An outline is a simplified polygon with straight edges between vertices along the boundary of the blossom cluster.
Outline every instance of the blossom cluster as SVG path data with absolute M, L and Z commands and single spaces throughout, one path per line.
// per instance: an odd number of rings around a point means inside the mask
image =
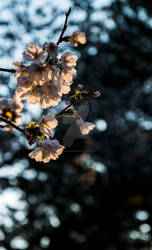
M 19 68 L 15 74 L 15 79 L 17 80 L 18 86 L 15 93 L 15 97 L 18 99 L 26 98 L 30 104 L 40 103 L 43 109 L 46 109 L 52 106 L 56 106 L 61 100 L 63 94 L 68 94 L 70 91 L 70 85 L 72 84 L 73 76 L 77 73 L 75 68 L 77 59 L 76 55 L 70 52 L 66 52 L 60 57 L 62 58 L 57 58 L 57 45 L 51 43 L 41 47 L 34 44 L 30 44 L 26 46 L 27 51 L 23 53 L 24 59 L 26 61 L 31 62 L 31 64 L 27 66 L 23 65 L 19 62 L 14 62 L 14 65 Z M 47 58 L 51 58 L 48 62 Z
M 56 44 L 51 42 L 46 43 L 41 46 L 31 43 L 26 46 L 26 51 L 23 52 L 23 62 L 15 61 L 13 64 L 17 69 L 14 74 L 15 79 L 17 82 L 17 87 L 14 96 L 8 99 L 0 99 L 0 121 L 5 121 L 1 119 L 3 117 L 17 125 L 23 110 L 22 98 L 26 99 L 28 103 L 33 104 L 40 103 L 42 109 L 47 109 L 51 107 L 55 107 L 62 100 L 62 96 L 70 93 L 71 85 L 73 82 L 73 78 L 76 73 L 77 55 L 71 52 L 64 52 L 60 57 L 58 51 L 59 47 L 59 43 Z M 87 101 L 89 97 L 96 97 L 100 96 L 100 92 L 96 90 L 85 90 L 82 85 L 79 84 L 74 95 L 70 96 L 66 103 L 66 107 L 62 111 L 55 115 L 48 113 L 42 116 L 38 122 L 31 121 L 23 130 L 30 145 L 37 143 L 37 147 L 31 152 L 29 153 L 29 157 L 34 159 L 39 162 L 47 163 L 51 160 L 56 160 L 62 153 L 65 147 L 57 140 L 53 136 L 53 131 L 58 125 L 58 116 L 64 116 L 75 117 L 76 123 L 80 128 L 82 135 L 87 135 L 96 126 L 92 123 L 83 121 L 75 109 L 71 109 L 70 106 Z M 70 36 L 61 37 L 59 42 L 66 42 L 72 44 L 75 48 L 79 44 L 86 44 L 86 37 L 84 32 L 76 31 Z M 11 131 L 12 127 L 6 123 L 5 128 Z

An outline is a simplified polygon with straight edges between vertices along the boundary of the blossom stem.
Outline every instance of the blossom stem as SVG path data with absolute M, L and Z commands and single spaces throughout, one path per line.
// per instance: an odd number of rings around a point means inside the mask
M 4 128 L 3 129 L 6 127 L 1 125 L 0 124 L 0 128 Z
M 72 103 L 68 106 L 67 106 L 57 114 L 55 116 L 56 118 L 60 116 L 71 106 L 75 104 L 75 101 L 71 102 Z
M 0 68 L 0 71 L 11 73 L 15 73 L 17 71 L 14 69 L 12 69 Z
M 12 122 L 1 116 L 0 117 L 0 121 L 2 121 L 6 123 L 17 130 L 25 134 L 26 134 L 24 129 L 23 129 L 18 126 L 17 126 Z
M 67 24 L 68 18 L 70 14 L 71 10 L 71 6 L 66 14 L 65 22 L 60 36 L 56 44 L 59 45 L 62 41 L 62 39 L 63 35 L 67 28 Z

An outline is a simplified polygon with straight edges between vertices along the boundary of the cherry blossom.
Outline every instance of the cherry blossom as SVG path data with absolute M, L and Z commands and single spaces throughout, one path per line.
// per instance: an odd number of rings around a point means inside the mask
M 5 99 L 0 98 L 0 115 L 8 120 L 14 122 L 12 123 L 18 124 L 18 122 L 21 118 L 21 115 L 20 114 L 23 109 L 23 105 L 22 102 L 14 98 L 9 98 L 7 99 L 3 98 Z M 12 130 L 12 127 L 11 127 L 7 125 L 6 124 L 5 129 L 9 131 L 10 130 Z
M 59 105 L 57 104 L 61 101 L 60 92 L 60 87 L 59 83 L 48 82 L 48 83 L 43 86 L 43 93 L 40 100 L 41 105 L 43 109 L 44 109 L 48 108 L 52 106 L 53 107 L 57 105 Z
M 52 135 L 52 131 L 56 126 L 57 128 L 58 122 L 53 114 L 49 113 L 47 115 L 43 116 L 42 117 L 38 123 L 40 128 L 40 130 L 41 132 L 50 136 Z
M 65 52 L 61 57 L 61 65 L 62 65 L 64 69 L 68 69 L 72 67 L 75 67 L 76 66 L 76 62 L 78 58 L 77 55 L 76 55 L 73 53 L 69 52 Z
M 25 61 L 37 63 L 39 64 L 40 63 L 44 63 L 47 57 L 47 52 L 44 50 L 43 49 L 41 46 L 38 46 L 34 44 L 28 44 L 26 47 L 27 51 L 23 52 L 23 57 Z
M 34 159 L 39 162 L 43 162 L 46 163 L 50 161 L 51 160 L 56 160 L 62 153 L 64 149 L 64 146 L 60 144 L 58 140 L 54 139 L 53 140 L 47 139 L 45 139 L 41 144 L 40 146 L 35 148 L 31 153 L 30 151 L 29 157 Z
M 83 122 L 85 121 L 81 118 L 83 117 L 80 117 L 77 113 L 76 118 L 76 122 L 79 127 L 80 127 L 80 132 L 81 130 L 82 135 L 87 135 L 90 131 L 94 129 L 95 125 L 93 123 L 87 122 Z
M 70 36 L 70 41 L 69 42 L 75 47 L 79 46 L 78 45 L 78 43 L 83 44 L 87 43 L 86 42 L 86 37 L 84 32 L 76 31 L 74 32 L 73 33 L 71 37 Z
M 58 68 L 56 65 L 40 64 L 33 63 L 27 67 L 23 65 L 19 62 L 15 62 L 14 65 L 19 68 L 15 74 L 15 78 L 18 83 L 18 88 L 16 89 L 15 96 L 17 98 L 26 98 L 30 104 L 40 103 L 43 109 L 49 108 L 51 106 L 56 106 L 61 100 L 62 94 L 68 94 L 71 90 L 70 86 L 72 83 L 73 77 L 76 73 L 75 66 L 76 66 L 77 56 L 70 52 L 65 52 L 61 57 L 61 64 L 63 69 Z

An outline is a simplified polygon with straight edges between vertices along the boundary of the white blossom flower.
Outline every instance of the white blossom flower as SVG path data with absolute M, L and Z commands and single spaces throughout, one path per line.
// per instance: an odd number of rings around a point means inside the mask
M 76 69 L 74 68 L 69 68 L 71 69 L 62 70 L 61 75 L 62 80 L 67 83 L 72 82 L 74 74 L 75 76 L 76 74 Z
M 40 103 L 42 94 L 43 94 L 43 90 L 41 86 L 32 86 L 32 84 L 29 88 L 25 88 L 21 86 L 20 88 L 20 86 L 16 89 L 14 97 L 17 99 L 21 99 L 26 98 L 29 103 L 32 104 Z
M 27 100 L 29 104 L 33 104 L 40 103 L 41 99 L 41 97 L 39 93 L 37 92 L 29 92 L 29 94 L 27 96 Z
M 52 140 L 48 139 L 44 139 L 46 140 L 42 141 L 41 145 L 33 150 L 29 155 L 29 157 L 34 159 L 39 162 L 43 162 L 46 163 L 50 161 L 51 160 L 56 160 L 62 153 L 64 149 L 64 146 L 61 145 L 58 140 L 54 139 Z
M 15 81 L 16 79 L 19 86 L 23 86 L 25 88 L 29 88 L 32 84 L 41 86 L 46 83 L 46 82 L 51 80 L 52 76 L 51 75 L 52 69 L 46 66 L 46 64 L 39 64 L 33 63 L 27 67 L 22 65 L 19 69 L 19 70 L 16 71 L 15 76 Z M 17 65 L 16 63 L 15 61 L 15 65 Z
M 78 45 L 78 43 L 83 44 L 87 43 L 86 42 L 86 37 L 84 32 L 76 31 L 74 32 L 73 32 L 72 36 L 70 38 L 70 43 L 75 47 L 79 46 Z
M 77 55 L 76 55 L 73 53 L 69 52 L 65 52 L 61 57 L 61 65 L 62 65 L 64 69 L 66 69 L 70 67 L 75 67 L 76 66 L 76 62 L 78 58 Z
M 54 65 L 52 65 L 51 68 L 51 72 L 50 73 L 51 77 L 51 81 L 56 85 L 56 84 L 60 84 L 58 82 L 60 78 L 60 76 L 61 70 L 57 67 Z
M 29 88 L 31 85 L 31 81 L 29 81 L 28 76 L 29 76 L 28 69 L 27 67 L 22 65 L 21 62 L 15 62 L 12 64 L 19 68 L 14 75 L 15 80 L 17 81 L 18 85 L 23 87 L 25 88 Z
M 49 82 L 43 86 L 43 94 L 41 98 L 41 105 L 43 109 L 44 109 L 48 108 L 52 106 L 56 106 L 61 100 L 60 93 L 60 87 L 58 83 L 56 81 L 56 84 L 52 82 Z
M 12 63 L 15 67 L 20 68 L 24 67 L 23 66 L 21 62 L 19 61 L 15 61 Z
M 23 109 L 23 105 L 21 101 L 19 99 L 11 98 L 6 99 L 4 98 L 5 99 L 0 98 L 0 115 L 7 119 L 7 120 L 11 121 L 16 124 L 18 124 L 18 122 L 21 118 L 20 113 L 21 113 Z M 7 125 L 5 126 L 6 130 L 10 130 L 13 128 Z
M 53 114 L 49 113 L 47 115 L 43 116 L 42 117 L 38 123 L 40 128 L 40 130 L 41 132 L 50 136 L 51 136 L 52 132 L 52 131 L 58 124 L 58 122 Z
M 23 56 L 25 61 L 37 63 L 39 64 L 40 63 L 44 63 L 47 57 L 47 53 L 44 49 L 43 51 L 43 48 L 34 44 L 28 44 L 26 47 L 27 51 L 23 52 Z
M 60 93 L 63 94 L 68 94 L 69 93 L 71 89 L 70 86 L 72 84 L 63 84 L 61 85 L 61 89 Z
M 79 127 L 80 127 L 80 132 L 81 130 L 82 135 L 87 135 L 90 131 L 94 129 L 95 125 L 93 123 L 87 122 L 83 122 L 85 121 L 81 118 L 83 117 L 80 117 L 77 113 L 76 118 L 76 122 Z
M 60 75 L 60 94 L 62 97 L 62 94 L 68 94 L 70 91 L 71 90 L 70 85 L 72 84 L 73 76 L 74 75 L 76 74 L 76 70 L 73 68 L 69 69 L 63 70 L 62 71 Z
M 20 100 L 25 97 L 26 97 L 28 93 L 32 88 L 32 86 L 28 87 L 30 88 L 25 88 L 24 86 L 21 86 L 17 87 L 15 91 L 14 98 L 18 99 L 16 100 Z
M 28 67 L 28 73 L 27 78 L 32 84 L 41 86 L 45 84 L 46 82 L 51 80 L 52 79 L 51 74 L 52 70 L 44 65 L 39 65 L 34 63 L 32 64 Z

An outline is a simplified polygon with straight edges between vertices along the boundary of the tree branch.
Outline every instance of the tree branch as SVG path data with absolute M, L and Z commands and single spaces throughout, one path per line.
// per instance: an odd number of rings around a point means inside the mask
M 17 71 L 14 69 L 12 69 L 0 68 L 0 71 L 5 72 L 11 73 L 15 73 Z
M 73 101 L 73 103 L 72 101 L 70 105 L 65 107 L 65 108 L 55 115 L 56 118 L 62 115 L 64 112 L 65 111 L 71 106 L 75 104 L 75 101 Z
M 62 30 L 61 34 L 57 43 L 58 46 L 60 42 L 61 43 L 62 42 L 62 38 L 65 31 L 67 27 L 67 23 L 68 19 L 69 16 L 71 11 L 71 6 L 66 14 L 65 22 Z
M 0 117 L 0 121 L 2 121 L 6 123 L 17 130 L 25 134 L 26 134 L 24 129 L 23 129 L 16 125 L 12 122 L 1 116 Z
M 1 125 L 0 124 L 0 128 L 5 129 L 5 126 Z

